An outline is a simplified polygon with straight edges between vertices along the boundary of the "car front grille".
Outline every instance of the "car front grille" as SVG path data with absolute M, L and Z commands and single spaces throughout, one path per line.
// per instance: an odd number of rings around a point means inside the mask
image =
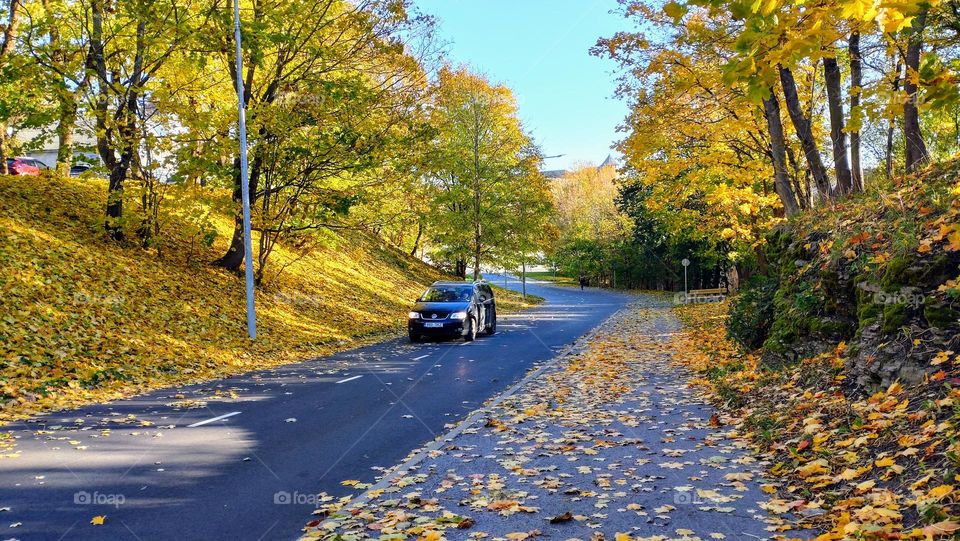
M 447 319 L 449 315 L 449 312 L 443 311 L 423 311 L 421 314 L 421 318 L 426 321 L 439 321 Z

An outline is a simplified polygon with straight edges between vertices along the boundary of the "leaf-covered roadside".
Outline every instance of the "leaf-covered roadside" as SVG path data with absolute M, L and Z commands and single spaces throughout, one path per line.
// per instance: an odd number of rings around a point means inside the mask
M 0 276 L 0 420 L 117 398 L 160 387 L 210 379 L 314 357 L 394 336 L 405 330 L 405 317 L 410 303 L 430 281 L 444 277 L 440 272 L 362 233 L 330 235 L 324 244 L 310 251 L 280 245 L 275 256 L 282 271 L 257 290 L 259 337 L 252 345 L 245 337 L 243 281 L 208 264 L 227 246 L 233 219 L 223 208 L 230 195 L 220 190 L 193 192 L 171 188 L 170 197 L 180 198 L 184 210 L 162 215 L 165 241 L 159 258 L 135 246 L 107 242 L 100 231 L 106 191 L 104 183 L 92 179 L 0 177 L 0 257 L 5 267 Z M 502 308 L 519 309 L 530 305 L 501 290 Z
M 665 303 L 646 296 L 646 307 L 625 310 L 606 323 L 581 349 L 549 366 L 512 395 L 482 411 L 482 421 L 450 439 L 410 470 L 393 470 L 383 485 L 354 479 L 342 483 L 365 492 L 363 500 L 323 494 L 316 518 L 305 526 L 305 538 L 332 541 L 478 539 L 521 541 L 539 538 L 644 541 L 771 538 L 782 528 L 782 521 L 762 511 L 766 496 L 762 476 L 763 467 L 743 440 L 732 436 L 688 383 L 690 373 L 671 360 L 669 336 L 680 326 Z
M 774 496 L 768 509 L 790 519 L 798 528 L 811 528 L 822 532 L 817 541 L 848 539 L 951 539 L 960 529 L 960 514 L 957 510 L 960 460 L 957 422 L 960 411 L 960 380 L 954 352 L 943 352 L 932 361 L 940 368 L 922 383 L 908 388 L 897 383 L 868 397 L 850 393 L 844 379 L 844 346 L 778 370 L 760 369 L 756 355 L 743 352 L 726 338 L 724 327 L 728 307 L 726 303 L 682 306 L 675 309 L 686 328 L 672 340 L 676 357 L 701 376 L 696 380 L 725 412 L 722 421 L 735 427 L 770 461 L 769 474 L 777 481 L 769 487 Z

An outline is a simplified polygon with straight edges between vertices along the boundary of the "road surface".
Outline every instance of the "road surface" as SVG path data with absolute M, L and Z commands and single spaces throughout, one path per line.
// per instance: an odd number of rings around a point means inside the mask
M 468 343 L 457 341 L 411 345 L 405 340 L 394 340 L 324 358 L 197 385 L 160 390 L 130 399 L 48 415 L 4 428 L 16 436 L 20 458 L 0 460 L 0 539 L 215 540 L 295 539 L 317 503 L 317 492 L 344 495 L 355 491 L 339 484 L 344 480 L 374 481 L 379 468 L 391 466 L 523 376 L 527 370 L 584 334 L 631 300 L 627 295 L 598 290 L 556 287 L 545 283 L 528 283 L 528 292 L 546 298 L 545 304 L 518 315 L 501 316 L 497 335 Z M 103 525 L 90 524 L 95 515 L 107 517 Z M 501 286 L 503 277 L 491 277 Z

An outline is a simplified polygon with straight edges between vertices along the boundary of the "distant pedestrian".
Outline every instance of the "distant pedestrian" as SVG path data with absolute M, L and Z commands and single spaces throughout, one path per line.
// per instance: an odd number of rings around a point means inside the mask
M 581 275 L 579 278 L 579 283 L 581 290 L 582 292 L 587 284 L 587 280 L 585 276 Z

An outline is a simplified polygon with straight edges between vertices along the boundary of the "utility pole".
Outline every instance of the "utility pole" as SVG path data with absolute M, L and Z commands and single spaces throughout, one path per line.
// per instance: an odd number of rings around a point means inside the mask
M 238 99 L 238 132 L 239 132 L 243 226 L 245 258 L 246 301 L 247 313 L 247 325 L 248 335 L 251 340 L 256 339 L 256 320 L 254 294 L 254 283 L 251 232 L 251 216 L 250 203 L 245 110 L 246 106 L 243 79 L 243 68 L 242 55 L 239 0 L 234 0 L 234 18 L 236 53 L 236 87 Z
M 682 259 L 682 264 L 684 268 L 684 302 L 687 303 L 688 291 L 687 274 L 687 270 L 690 264 L 690 260 L 686 258 Z

